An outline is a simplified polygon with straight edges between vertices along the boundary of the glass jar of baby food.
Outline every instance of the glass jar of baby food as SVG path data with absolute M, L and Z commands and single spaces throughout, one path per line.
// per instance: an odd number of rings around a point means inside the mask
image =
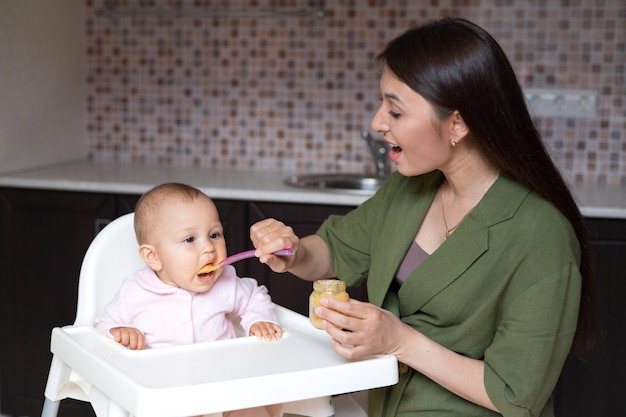
M 320 302 L 322 298 L 333 298 L 346 301 L 349 300 L 349 296 L 346 290 L 346 282 L 336 279 L 325 279 L 323 280 L 318 280 L 313 282 L 313 291 L 310 296 L 309 303 L 309 318 L 312 325 L 318 329 L 322 329 L 322 319 L 314 312 L 315 308 L 321 305 Z

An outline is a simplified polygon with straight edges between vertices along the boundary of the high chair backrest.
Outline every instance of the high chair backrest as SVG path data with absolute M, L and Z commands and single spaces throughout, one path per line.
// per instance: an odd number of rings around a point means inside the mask
M 135 213 L 129 213 L 114 220 L 100 231 L 91 243 L 84 257 L 80 272 L 79 279 L 77 312 L 74 326 L 93 326 L 95 317 L 104 312 L 104 307 L 113 297 L 119 288 L 124 278 L 145 265 L 138 252 L 138 244 L 135 237 L 133 222 Z

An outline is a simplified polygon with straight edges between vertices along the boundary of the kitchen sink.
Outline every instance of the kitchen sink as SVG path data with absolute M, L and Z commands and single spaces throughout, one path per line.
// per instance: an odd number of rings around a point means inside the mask
M 361 174 L 341 173 L 333 173 L 329 174 L 313 174 L 297 175 L 291 176 L 285 179 L 284 183 L 289 186 L 300 188 L 331 191 L 344 192 L 359 194 L 372 194 L 381 187 L 384 179 Z

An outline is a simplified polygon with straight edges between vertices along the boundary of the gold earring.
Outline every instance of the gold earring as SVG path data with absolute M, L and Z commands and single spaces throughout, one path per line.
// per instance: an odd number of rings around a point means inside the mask
M 450 140 L 450 142 L 451 146 L 456 147 L 454 148 L 459 147 L 459 143 L 458 143 L 454 140 Z

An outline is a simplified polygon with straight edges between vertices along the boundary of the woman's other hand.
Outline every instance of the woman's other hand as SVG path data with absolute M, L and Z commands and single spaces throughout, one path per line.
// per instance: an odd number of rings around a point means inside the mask
M 392 355 L 402 362 L 454 393 L 470 401 L 497 412 L 498 411 L 486 392 L 483 378 L 484 372 L 484 364 L 481 360 L 469 358 L 458 354 L 438 344 L 404 323 L 390 312 L 370 304 L 355 300 L 343 301 L 324 297 L 321 307 L 316 308 L 316 312 L 323 320 L 323 327 L 333 339 L 334 350 L 343 357 L 349 359 L 357 359 L 374 355 Z
M 333 339 L 334 350 L 343 357 L 349 359 L 357 359 L 369 356 L 382 354 L 398 356 L 403 349 L 402 342 L 411 339 L 405 337 L 406 332 L 415 332 L 410 327 L 403 323 L 389 311 L 379 308 L 371 304 L 352 299 L 348 301 L 342 301 L 330 298 L 322 298 L 322 307 L 316 308 L 316 313 L 324 320 L 323 324 L 324 328 Z

